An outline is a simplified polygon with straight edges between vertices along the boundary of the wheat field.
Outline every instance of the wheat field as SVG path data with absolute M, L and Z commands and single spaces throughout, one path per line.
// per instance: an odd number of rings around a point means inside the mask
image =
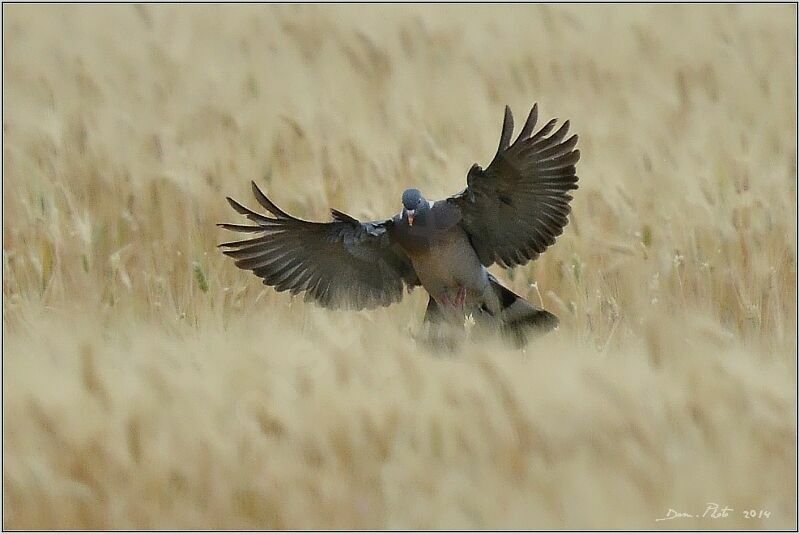
M 797 218 L 796 5 L 451 5 L 333 6 L 3 5 L 3 528 L 53 529 L 299 529 L 796 528 Z M 521 120 L 536 101 L 542 118 L 570 119 L 582 153 L 570 226 L 538 261 L 513 270 L 491 269 L 511 289 L 560 316 L 561 328 L 518 350 L 497 339 L 470 339 L 454 352 L 438 353 L 416 342 L 427 298 L 419 288 L 394 307 L 362 312 L 331 312 L 268 288 L 222 255 L 216 245 L 233 237 L 214 223 L 240 221 L 225 203 L 226 194 L 253 206 L 248 183 L 254 179 L 288 212 L 309 219 L 326 220 L 331 206 L 366 220 L 398 213 L 402 189 L 415 186 L 434 199 L 459 192 L 471 163 L 488 164 L 498 144 L 504 104 Z M 724 518 L 706 512 L 709 502 L 732 509 Z M 671 510 L 696 516 L 661 521 Z

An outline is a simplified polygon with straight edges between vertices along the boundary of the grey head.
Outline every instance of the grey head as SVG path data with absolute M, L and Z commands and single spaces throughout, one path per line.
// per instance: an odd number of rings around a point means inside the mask
M 406 189 L 402 195 L 403 211 L 401 214 L 402 220 L 412 227 L 415 220 L 423 221 L 431 208 L 431 204 L 424 197 L 418 189 Z

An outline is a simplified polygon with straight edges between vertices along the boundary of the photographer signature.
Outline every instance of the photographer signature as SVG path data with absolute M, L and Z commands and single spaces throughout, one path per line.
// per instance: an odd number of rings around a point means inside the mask
M 705 510 L 701 515 L 681 512 L 671 508 L 667 511 L 666 516 L 661 518 L 655 519 L 656 522 L 676 519 L 681 518 L 705 518 L 716 519 L 729 517 L 736 511 L 728 506 L 721 506 L 716 503 L 707 503 Z M 756 510 L 753 509 L 741 511 L 745 518 L 770 518 L 770 512 L 766 510 Z

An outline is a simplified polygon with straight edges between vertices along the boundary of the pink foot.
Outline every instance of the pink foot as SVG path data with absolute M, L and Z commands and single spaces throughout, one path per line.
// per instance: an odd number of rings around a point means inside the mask
M 441 305 L 448 308 L 459 309 L 463 309 L 465 305 L 467 292 L 465 287 L 459 287 L 454 298 L 451 299 L 448 293 L 442 293 L 438 299 Z
M 452 305 L 458 308 L 464 308 L 464 302 L 467 298 L 467 290 L 459 285 L 455 300 Z

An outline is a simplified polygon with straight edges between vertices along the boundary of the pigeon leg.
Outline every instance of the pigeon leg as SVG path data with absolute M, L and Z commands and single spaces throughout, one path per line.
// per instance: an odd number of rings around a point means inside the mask
M 463 309 L 465 305 L 466 297 L 466 286 L 459 286 L 458 291 L 456 298 L 456 305 Z

